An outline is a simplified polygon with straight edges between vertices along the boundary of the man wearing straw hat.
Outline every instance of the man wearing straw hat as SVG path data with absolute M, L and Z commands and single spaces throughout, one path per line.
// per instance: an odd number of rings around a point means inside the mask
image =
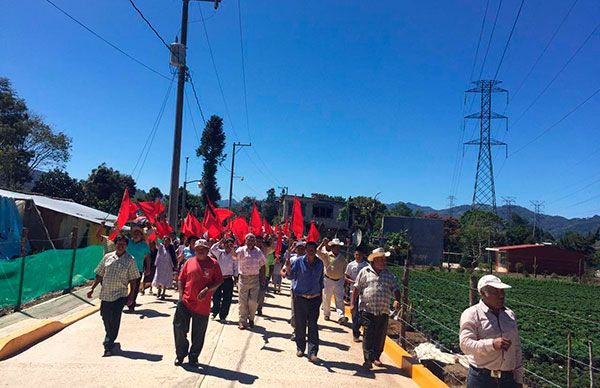
M 338 317 L 338 323 L 342 324 L 348 322 L 348 318 L 345 316 L 344 299 L 345 270 L 347 263 L 345 257 L 340 251 L 344 244 L 337 237 L 330 241 L 325 237 L 317 249 L 317 255 L 324 265 L 324 278 L 323 304 L 322 306 L 325 320 L 330 320 L 331 310 L 331 298 L 334 297 L 336 310 Z M 330 251 L 326 250 L 330 247 Z
M 472 388 L 486 387 L 490 386 L 502 388 L 523 387 L 523 373 L 521 343 L 516 320 L 514 312 L 504 306 L 505 296 L 504 290 L 512 287 L 493 275 L 485 275 L 479 280 L 477 288 L 481 296 L 480 302 L 468 308 L 462 313 L 460 321 L 460 347 L 468 359 L 470 366 L 467 381 L 467 387 Z
M 149 266 L 150 254 L 150 249 L 144 237 L 144 232 L 142 228 L 136 225 L 131 228 L 132 239 L 128 242 L 127 251 L 134 259 L 140 274 L 144 273 L 144 268 Z M 133 287 L 131 291 L 131 296 L 127 306 L 130 312 L 135 311 L 137 297 L 140 287 L 141 279 L 141 274 L 139 279 L 136 279 Z
M 386 259 L 391 255 L 382 248 L 376 248 L 367 258 L 370 265 L 360 270 L 355 281 L 352 296 L 351 310 L 353 313 L 358 308 L 364 330 L 363 338 L 364 368 L 369 369 L 374 365 L 379 367 L 383 365 L 379 359 L 383 350 L 387 333 L 388 321 L 390 306 L 390 300 L 394 297 L 394 309 L 399 309 L 401 296 L 397 279 L 393 273 L 386 268 Z

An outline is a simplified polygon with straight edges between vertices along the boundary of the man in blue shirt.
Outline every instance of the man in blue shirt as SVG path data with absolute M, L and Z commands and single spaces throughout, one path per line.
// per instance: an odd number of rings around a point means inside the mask
M 323 262 L 316 257 L 317 246 L 316 242 L 306 242 L 306 254 L 297 258 L 292 265 L 289 258 L 285 261 L 287 277 L 292 280 L 292 291 L 294 296 L 295 326 L 295 340 L 297 347 L 297 356 L 300 357 L 304 356 L 307 340 L 307 326 L 308 328 L 308 357 L 309 361 L 314 363 L 318 361 L 317 355 L 319 346 L 318 323 L 317 325 L 322 298 L 321 294 L 324 287 L 324 283 Z

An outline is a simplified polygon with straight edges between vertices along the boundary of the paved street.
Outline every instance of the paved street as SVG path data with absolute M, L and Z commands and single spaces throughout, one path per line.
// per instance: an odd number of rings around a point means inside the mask
M 239 331 L 235 322 L 237 317 L 237 305 L 233 304 L 230 316 L 231 322 L 225 325 L 210 320 L 203 351 L 200 358 L 201 368 L 177 367 L 173 366 L 174 350 L 171 318 L 175 308 L 173 296 L 165 302 L 148 295 L 137 298 L 142 305 L 134 314 L 124 314 L 118 340 L 120 349 L 110 358 L 101 358 L 103 330 L 101 318 L 98 313 L 73 324 L 57 334 L 14 357 L 0 363 L 1 386 L 69 386 L 73 387 L 90 386 L 169 386 L 228 387 L 252 384 L 259 387 L 276 386 L 312 387 L 342 385 L 417 387 L 413 381 L 403 376 L 401 370 L 392 366 L 368 372 L 362 370 L 361 344 L 352 343 L 349 328 L 321 320 L 321 349 L 319 355 L 323 362 L 314 366 L 305 359 L 295 357 L 295 344 L 289 340 L 291 329 L 287 321 L 289 317 L 289 290 L 286 286 L 282 295 L 268 296 L 263 317 L 257 317 L 254 331 Z M 381 360 L 388 365 L 392 362 L 385 357 Z

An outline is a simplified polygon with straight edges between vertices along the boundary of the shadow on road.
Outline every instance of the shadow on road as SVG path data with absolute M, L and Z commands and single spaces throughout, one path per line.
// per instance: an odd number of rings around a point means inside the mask
M 142 352 L 125 350 L 121 349 L 119 344 L 115 342 L 115 348 L 112 356 L 128 358 L 134 360 L 144 360 L 152 362 L 158 362 L 163 359 L 163 355 L 146 353 Z
M 211 376 L 230 381 L 236 381 L 242 384 L 248 385 L 253 384 L 258 378 L 258 376 L 236 371 L 217 367 L 208 365 L 201 364 L 200 367 L 194 367 L 188 364 L 184 364 L 183 367 L 188 372 L 201 374 L 207 376 Z

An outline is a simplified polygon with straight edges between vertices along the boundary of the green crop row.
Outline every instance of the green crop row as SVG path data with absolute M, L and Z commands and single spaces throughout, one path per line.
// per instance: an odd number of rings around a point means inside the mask
M 520 330 L 525 365 L 527 369 L 543 377 L 560 385 L 566 385 L 566 372 L 567 334 L 572 333 L 573 383 L 575 387 L 589 386 L 588 349 L 588 339 L 600 350 L 600 287 L 545 279 L 519 278 L 511 276 L 499 276 L 507 283 L 514 287 L 506 292 L 506 305 L 515 312 Z M 411 318 L 413 325 L 434 341 L 455 352 L 460 352 L 458 344 L 458 335 L 460 315 L 469 305 L 469 274 L 418 270 L 411 269 L 409 279 L 409 300 L 413 307 Z M 596 386 L 600 386 L 600 351 L 597 351 L 593 361 Z M 401 280 L 403 268 L 392 266 L 392 270 Z M 531 380 L 543 386 L 548 384 L 530 375 Z

